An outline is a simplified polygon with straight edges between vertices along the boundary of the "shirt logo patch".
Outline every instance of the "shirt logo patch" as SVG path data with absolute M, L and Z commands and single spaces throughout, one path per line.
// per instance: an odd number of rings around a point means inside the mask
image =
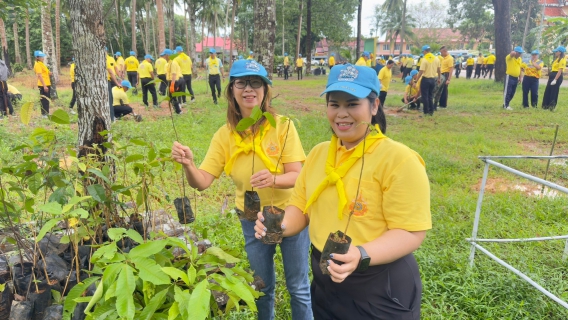
M 260 65 L 255 61 L 251 61 L 247 63 L 246 62 L 245 68 L 246 70 L 255 72 L 259 72 L 260 70 Z
M 350 212 L 353 212 L 353 215 L 358 216 L 363 216 L 367 213 L 368 209 L 367 203 L 366 202 L 362 196 L 362 194 L 360 194 L 357 200 L 353 200 L 349 207 Z
M 353 66 L 348 66 L 348 67 L 340 71 L 339 78 L 338 76 L 338 81 L 349 81 L 351 82 L 358 78 L 358 70 Z
M 272 142 L 270 142 L 268 146 L 265 151 L 266 151 L 266 154 L 270 156 L 274 156 L 278 155 L 280 151 L 279 147 L 276 143 Z

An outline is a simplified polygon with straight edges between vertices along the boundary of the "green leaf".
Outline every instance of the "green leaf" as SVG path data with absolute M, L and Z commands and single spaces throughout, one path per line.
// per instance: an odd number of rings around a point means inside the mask
M 175 98 L 176 97 L 187 96 L 191 96 L 191 94 L 184 92 L 175 92 L 170 95 Z
M 154 261 L 150 259 L 143 257 L 137 257 L 135 258 L 131 258 L 132 262 L 134 262 L 138 270 L 138 274 L 141 279 L 145 281 L 149 282 L 155 285 L 170 284 L 170 278 L 163 272 L 158 264 Z
M 191 264 L 187 271 L 188 279 L 188 285 L 193 285 L 194 281 L 195 283 L 196 275 L 196 270 L 194 266 L 192 265 Z
M 257 310 L 254 297 L 244 284 L 241 282 L 233 283 L 225 279 L 221 285 L 223 287 L 232 291 L 245 302 L 252 311 L 257 311 Z
M 137 231 L 133 229 L 130 229 L 126 231 L 126 235 L 130 238 L 136 242 L 140 244 L 144 243 L 144 239 L 143 238 Z
M 89 196 L 80 197 L 76 196 L 73 196 L 63 208 L 62 213 L 68 212 L 74 205 L 83 201 L 92 198 Z
M 87 314 L 89 314 L 92 307 L 102 298 L 104 289 L 103 286 L 103 281 L 100 281 L 94 294 L 88 302 L 89 302 L 85 310 L 83 311 Z M 76 302 L 78 302 L 77 299 Z
M 36 242 L 39 242 L 44 237 L 46 233 L 52 229 L 60 220 L 61 219 L 51 219 L 45 223 L 38 234 L 36 238 Z
M 236 127 L 236 130 L 239 131 L 244 131 L 246 130 L 255 124 L 257 122 L 253 119 L 251 118 L 244 118 L 240 120 Z
M 146 320 L 150 320 L 153 319 L 153 316 L 157 309 L 162 306 L 165 300 L 166 296 L 168 292 L 168 289 L 166 288 L 154 295 L 150 300 L 137 318 L 138 319 Z
M 255 122 L 256 123 L 262 116 L 262 110 L 257 106 L 256 106 L 252 109 L 250 118 L 252 118 Z
M 68 213 L 69 216 L 75 217 L 79 217 L 83 219 L 84 219 L 88 218 L 89 214 L 87 211 L 82 208 L 77 208 Z
M 189 319 L 188 312 L 188 302 L 190 299 L 190 295 L 189 290 L 182 290 L 180 287 L 176 286 L 174 288 L 174 298 L 177 303 L 178 303 L 179 311 L 183 318 Z
M 130 139 L 130 143 L 141 146 L 145 146 L 146 147 L 150 146 L 149 143 L 143 140 L 139 139 Z
M 34 105 L 34 103 L 32 102 L 27 102 L 23 104 L 20 111 L 20 117 L 21 121 L 24 125 L 28 125 L 31 120 L 32 112 Z
M 105 203 L 108 199 L 105 190 L 103 186 L 99 184 L 92 184 L 94 185 L 90 185 L 87 187 L 87 191 L 94 200 L 100 203 Z
M 162 267 L 161 270 L 168 275 L 175 281 L 178 281 L 178 279 L 182 279 L 182 282 L 183 280 L 187 286 L 191 285 L 190 280 L 187 274 L 184 272 L 176 268 L 172 267 Z
M 182 249 L 188 254 L 190 254 L 190 251 L 187 246 L 189 244 L 183 241 L 185 240 L 178 239 L 180 238 L 169 237 L 168 239 L 167 237 L 168 243 L 168 245 L 176 246 Z M 193 242 L 190 239 L 189 243 Z
M 117 276 L 121 269 L 122 265 L 121 263 L 114 263 L 116 264 L 111 264 L 107 265 L 103 273 L 102 281 L 104 286 L 104 289 L 108 291 L 105 294 L 105 298 L 106 300 L 115 295 L 108 294 L 109 290 L 108 290 L 114 282 L 115 284 L 116 282 Z M 116 244 L 115 247 L 115 253 L 116 251 Z
M 127 157 L 126 158 L 124 161 L 127 163 L 129 163 L 144 159 L 144 156 L 139 154 L 135 154 Z
M 222 250 L 221 248 L 215 247 L 211 247 L 207 249 L 205 253 L 211 255 L 215 256 L 222 260 L 223 260 L 227 263 L 236 263 L 240 261 L 240 259 L 236 258 Z
M 154 240 L 140 245 L 134 248 L 129 252 L 128 256 L 132 259 L 139 257 L 149 257 L 163 250 L 168 243 L 168 240 L 165 239 L 161 240 Z
M 135 279 L 132 268 L 128 265 L 124 264 L 118 277 L 117 282 L 117 291 L 116 289 L 117 299 L 116 306 L 118 315 L 123 318 L 129 319 L 133 319 L 135 314 L 135 309 L 133 295 L 134 290 L 136 286 Z
M 107 230 L 109 231 L 107 232 L 108 236 L 111 240 L 116 241 L 120 240 L 124 235 L 126 233 L 126 229 L 124 228 L 112 228 Z
M 74 286 L 69 292 L 66 298 L 64 303 L 63 320 L 71 320 L 72 315 L 75 308 L 77 304 L 74 300 L 82 295 L 85 290 L 93 283 L 99 279 L 99 277 L 90 277 L 79 283 Z
M 108 184 L 112 184 L 111 183 L 107 176 L 101 171 L 97 169 L 91 168 L 92 169 L 88 169 L 87 171 L 94 174 L 100 178 L 105 182 Z
M 201 320 L 206 319 L 209 314 L 210 307 L 209 302 L 210 304 L 211 291 L 207 288 L 208 284 L 208 280 L 204 279 L 196 286 L 191 295 L 188 305 L 187 309 L 190 310 L 192 320 Z
M 173 303 L 168 312 L 168 320 L 175 320 L 178 316 L 180 313 L 179 307 L 179 303 L 177 301 Z
M 68 124 L 70 123 L 70 119 L 68 113 L 61 109 L 56 109 L 50 117 L 50 120 L 53 122 L 60 124 Z
M 263 114 L 273 128 L 276 128 L 276 122 L 272 114 L 268 112 L 264 112 Z
M 62 213 L 62 205 L 56 202 L 49 202 L 38 207 L 39 210 L 56 215 L 58 215 Z

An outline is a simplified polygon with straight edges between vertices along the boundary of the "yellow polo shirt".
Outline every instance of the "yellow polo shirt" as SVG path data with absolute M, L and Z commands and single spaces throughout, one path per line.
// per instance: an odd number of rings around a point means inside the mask
M 125 61 L 123 57 L 121 56 L 119 56 L 116 60 L 117 65 L 121 68 L 118 69 L 123 70 L 124 70 L 125 65 Z
M 50 86 L 51 85 L 49 73 L 49 70 L 46 65 L 42 62 L 38 60 L 37 60 L 34 65 L 34 71 L 36 74 L 41 74 L 41 76 L 46 86 Z M 40 87 L 44 86 L 38 78 L 37 85 Z
M 329 58 L 328 65 L 330 66 L 334 66 L 335 64 L 335 60 L 334 56 L 332 56 Z
M 228 125 L 223 125 L 214 135 L 206 155 L 199 168 L 218 178 L 223 172 L 226 165 L 237 148 L 237 142 Z M 244 192 L 252 189 L 250 181 L 254 156 L 254 172 L 258 172 L 267 168 L 259 156 L 251 151 L 247 154 L 242 153 L 236 157 L 230 176 L 236 187 L 235 205 L 239 210 L 244 210 Z M 264 134 L 260 144 L 264 152 L 274 167 L 277 163 L 286 138 L 287 123 L 281 123 L 280 117 L 276 115 L 276 128 L 270 127 Z M 305 162 L 305 154 L 293 121 L 290 126 L 286 143 L 279 166 L 280 174 L 284 173 L 284 163 Z M 284 209 L 287 205 L 293 189 L 274 189 L 274 205 Z M 258 192 L 261 202 L 261 207 L 271 204 L 272 188 L 254 189 Z M 250 142 L 250 136 L 244 140 Z
M 115 73 L 114 68 L 116 64 L 116 63 L 115 59 L 111 56 L 107 54 L 106 60 L 107 76 L 107 80 L 111 82 L 111 78 L 110 73 L 111 71 L 114 75 Z M 109 69 L 111 70 L 109 73 Z
M 485 62 L 485 64 L 489 65 L 493 65 L 495 64 L 496 56 L 492 54 L 488 56 L 487 56 L 484 62 Z
M 296 61 L 296 67 L 303 67 L 303 60 L 300 58 L 299 57 Z
M 543 61 L 539 59 L 538 61 L 537 59 L 537 63 L 541 68 L 542 69 L 538 70 L 533 66 L 532 61 L 527 64 L 523 63 L 521 67 L 524 71 L 525 76 L 533 77 L 536 78 L 540 78 L 541 76 L 541 72 L 544 65 Z
M 438 75 L 437 71 L 440 66 L 440 60 L 435 56 L 431 53 L 427 53 L 422 59 L 421 65 L 420 67 L 420 71 L 423 71 L 423 76 L 427 78 L 436 78 Z
M 152 74 L 154 70 L 151 63 L 146 60 L 145 60 L 139 65 L 138 72 L 139 76 L 141 79 L 146 78 L 152 78 Z
M 176 79 L 174 80 L 178 80 L 181 76 L 182 77 L 181 69 L 178 63 L 174 60 L 170 60 L 166 65 L 166 80 L 170 81 L 171 79 L 172 81 L 172 74 L 176 74 Z
M 411 69 L 413 68 L 414 64 L 414 59 L 412 58 L 408 58 L 406 59 L 406 63 L 405 67 Z
M 412 82 L 407 85 L 405 89 L 405 93 L 407 97 L 410 96 L 415 96 L 418 92 L 418 87 L 415 88 L 412 84 Z
M 125 59 L 126 71 L 129 72 L 135 72 L 137 71 L 139 66 L 139 62 L 137 58 L 133 56 L 131 56 Z
M 406 59 L 406 57 L 402 57 L 399 59 L 400 63 L 401 66 L 405 66 L 406 62 L 407 57 Z
M 290 65 L 288 56 L 285 56 L 283 62 L 284 66 L 288 66 Z
M 159 75 L 163 75 L 166 73 L 166 69 L 165 69 L 167 62 L 164 58 L 161 57 L 157 59 L 155 63 L 156 73 Z
M 468 58 L 466 61 L 467 66 L 473 66 L 475 64 L 475 60 L 472 58 Z
M 113 106 L 119 106 L 121 105 L 121 101 L 122 99 L 122 104 L 127 105 L 129 104 L 128 96 L 125 91 L 120 87 L 116 86 L 112 88 L 113 100 Z
M 357 66 L 367 66 L 367 63 L 363 57 L 360 57 L 356 63 Z
M 551 72 L 553 72 L 564 71 L 564 70 L 566 67 L 566 59 L 557 59 L 552 63 Z
M 352 245 L 362 245 L 379 237 L 388 230 L 399 229 L 410 231 L 424 231 L 432 228 L 430 208 L 430 189 L 423 159 L 414 151 L 400 143 L 386 138 L 379 141 L 369 148 L 366 154 L 359 194 L 359 200 L 355 201 L 361 166 L 361 158 L 356 162 L 342 179 L 345 189 L 348 202 L 343 211 L 343 218 L 339 219 L 337 209 L 339 204 L 336 186 L 329 186 L 324 189 L 317 199 L 308 209 L 307 213 L 310 219 L 309 232 L 311 242 L 321 252 L 329 234 L 338 230 L 345 230 L 350 209 L 354 205 L 359 204 L 351 219 L 347 233 L 352 239 Z M 319 144 L 312 149 L 297 180 L 289 205 L 293 205 L 303 211 L 310 197 L 322 181 L 326 178 L 325 167 L 330 141 Z M 338 139 L 336 161 L 337 165 L 348 159 L 355 148 L 347 150 Z
M 220 74 L 220 68 L 223 66 L 221 60 L 217 57 L 213 59 L 209 58 L 206 59 L 206 65 L 209 72 L 209 75 L 216 75 Z
M 366 62 L 365 61 L 367 67 L 371 67 L 372 65 L 372 60 L 371 59 L 367 59 Z
M 445 57 L 442 57 L 441 64 L 441 73 L 448 73 L 452 69 L 454 65 L 454 61 L 453 57 L 449 54 Z
M 484 64 L 484 60 L 486 60 L 482 57 L 478 57 L 476 61 L 476 65 L 477 64 L 479 65 Z
M 506 74 L 511 76 L 514 77 L 519 77 L 521 72 L 521 68 L 522 60 L 519 56 L 519 58 L 512 58 L 509 53 L 506 57 Z
M 72 84 L 75 80 L 75 63 L 72 63 L 70 66 L 70 77 Z
M 388 89 L 391 82 L 392 76 L 392 70 L 385 66 L 379 71 L 378 78 L 381 84 L 381 87 L 380 91 L 388 92 Z
M 187 55 L 185 53 L 181 52 L 174 60 L 178 63 L 181 69 L 182 74 L 185 75 L 191 75 L 192 73 L 192 62 L 191 58 Z

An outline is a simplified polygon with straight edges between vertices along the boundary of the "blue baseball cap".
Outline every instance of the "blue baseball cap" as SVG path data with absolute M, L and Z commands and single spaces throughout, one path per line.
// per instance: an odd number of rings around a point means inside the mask
M 361 99 L 367 97 L 371 92 L 375 92 L 378 95 L 380 91 L 381 85 L 378 79 L 377 74 L 374 69 L 363 66 L 357 66 L 349 64 L 336 66 L 331 69 L 325 91 L 320 96 L 329 92 L 342 91 Z
M 514 48 L 514 51 L 518 53 L 524 53 L 524 51 L 521 46 L 518 46 Z
M 250 56 L 251 55 L 255 53 L 252 51 L 249 52 Z
M 210 48 L 209 51 L 210 54 L 216 54 L 216 50 L 214 48 Z
M 334 56 L 336 54 L 332 53 L 331 52 L 331 56 Z
M 136 54 L 136 52 L 134 51 L 130 51 L 130 55 L 133 56 L 137 55 Z
M 535 50 L 530 53 L 533 55 L 539 55 L 540 54 L 539 50 Z
M 430 50 L 432 48 L 428 45 L 424 45 L 422 48 L 422 51 Z
M 121 52 L 116 52 L 115 55 L 117 56 L 121 56 Z
M 285 54 L 284 52 L 284 56 L 288 56 L 288 55 L 287 51 Z
M 153 55 L 147 54 L 144 56 L 144 59 L 149 59 L 153 60 L 155 59 L 151 56 Z
M 565 53 L 566 51 L 565 47 L 563 46 L 559 46 L 552 52 L 560 52 Z
M 171 50 L 166 48 L 160 55 L 162 56 L 165 55 L 172 55 L 175 53 Z
M 243 60 L 244 59 L 242 55 L 239 55 L 238 58 L 239 60 Z
M 272 85 L 272 81 L 268 77 L 268 73 L 264 67 L 254 60 L 238 60 L 233 63 L 229 74 L 230 80 L 237 78 L 248 76 L 258 76 L 262 78 L 265 83 Z
M 405 84 L 406 84 L 408 85 L 412 79 L 412 76 L 410 75 L 406 77 L 405 80 Z
M 299 54 L 299 57 L 302 57 L 302 54 Z
M 124 87 L 128 88 L 128 89 L 132 88 L 131 84 L 128 80 L 124 80 L 121 82 L 121 86 Z
M 177 46 L 175 50 L 178 52 L 183 52 L 183 48 L 181 46 Z
M 369 52 L 365 51 L 365 53 L 364 51 L 362 55 L 368 57 L 370 56 Z
M 36 51 L 34 51 L 34 57 L 44 57 L 46 56 L 42 51 L 38 50 Z
M 416 75 L 419 73 L 418 70 L 413 70 L 410 72 L 410 76 L 414 77 Z

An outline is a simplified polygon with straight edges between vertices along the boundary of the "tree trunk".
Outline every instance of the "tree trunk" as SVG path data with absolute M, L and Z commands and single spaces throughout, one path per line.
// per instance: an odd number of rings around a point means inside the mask
M 131 39 L 132 37 L 131 43 L 132 41 L 131 46 L 132 50 L 136 51 L 137 45 L 136 21 L 136 0 L 131 0 Z
M 234 26 L 236 10 L 237 2 L 238 4 L 237 0 L 233 0 L 232 3 L 232 12 L 231 29 L 230 42 L 230 46 L 229 50 L 230 52 L 229 69 L 231 69 L 233 61 L 232 53 L 233 53 L 234 33 Z
M 56 0 L 55 13 L 55 21 L 56 27 L 55 25 L 56 31 L 55 41 L 56 48 L 55 53 L 56 51 L 56 61 L 57 65 L 61 65 L 61 51 L 60 30 L 60 0 Z M 59 67 L 58 69 L 58 73 L 61 74 L 61 71 Z
M 163 4 L 163 0 L 156 0 L 157 17 L 158 37 L 158 52 L 162 52 L 166 47 L 165 33 L 164 24 L 164 14 L 163 10 L 164 8 Z
M 307 0 L 307 8 L 306 29 L 306 72 L 309 73 L 311 72 L 311 61 L 312 53 L 311 55 L 312 45 L 311 27 L 312 22 L 311 17 L 312 19 L 312 11 L 311 13 L 312 5 L 312 0 Z
M 30 46 L 30 42 L 29 25 L 29 9 L 26 9 L 26 13 L 25 30 L 26 59 L 27 59 L 27 68 L 31 70 L 32 68 L 32 62 Z
M 404 51 L 405 33 L 406 13 L 406 8 L 407 0 L 404 0 L 403 3 L 402 13 L 401 22 L 401 30 L 400 34 L 401 40 L 401 45 L 399 54 L 402 55 L 403 51 Z M 396 41 L 395 44 L 396 46 Z
M 526 21 L 525 26 L 522 43 L 522 47 L 524 48 L 526 43 L 526 39 L 528 34 L 530 22 L 531 13 L 532 7 L 532 3 L 529 3 L 528 11 Z
M 51 77 L 51 99 L 57 99 L 57 95 L 56 86 L 59 80 L 59 63 L 56 62 L 56 52 L 55 52 L 50 10 L 51 6 L 51 0 L 44 0 L 45 7 L 43 5 L 41 10 L 42 33 L 42 47 L 43 51 L 46 55 L 45 61 L 48 67 L 52 74 Z
M 355 59 L 357 59 L 360 57 L 361 51 L 360 45 L 361 37 L 361 23 L 362 17 L 361 19 L 362 9 L 362 1 L 364 0 L 359 0 L 358 10 L 357 27 L 356 48 Z
M 224 30 L 224 37 L 223 50 L 224 52 L 227 38 L 227 30 L 229 13 L 229 9 L 231 1 L 232 0 L 227 0 L 226 7 L 226 12 Z M 232 58 L 232 54 L 230 52 L 229 54 L 229 65 L 231 65 Z
M 495 65 L 495 82 L 503 82 L 505 77 L 506 67 L 505 58 L 511 51 L 511 31 L 510 8 L 510 1 L 492 0 L 494 8 L 495 45 L 495 49 L 497 61 Z
M 15 57 L 15 62 L 19 64 L 23 63 L 22 62 L 22 60 L 20 52 L 19 37 L 18 25 L 17 18 L 16 20 L 13 24 L 14 41 Z
M 168 3 L 169 6 L 168 15 L 169 39 L 169 43 L 170 49 L 174 50 L 175 48 L 175 25 L 174 4 L 174 0 L 170 0 L 170 3 Z
M 190 45 L 188 51 L 190 56 L 193 60 L 195 63 L 196 59 L 196 20 L 195 7 L 193 1 L 194 0 L 187 0 L 188 4 L 188 14 L 190 22 Z M 197 65 L 198 64 L 194 63 L 192 65 L 193 72 L 195 75 Z
M 275 7 L 275 0 L 254 0 L 254 7 L 257 14 L 258 19 L 255 19 L 254 40 L 255 53 L 257 53 L 257 61 L 265 67 L 268 73 L 269 79 L 272 79 L 273 72 L 274 52 L 275 48 L 274 46 L 276 38 L 275 29 L 275 22 L 276 18 Z
M 122 19 L 120 9 L 121 8 L 120 4 L 120 0 L 114 0 L 115 8 L 117 19 L 117 24 L 119 25 L 115 25 L 115 28 L 117 32 L 118 38 L 117 40 L 118 44 L 117 49 L 121 51 L 122 52 L 124 52 L 123 47 L 123 33 L 120 27 L 121 22 L 122 24 Z
M 207 36 L 206 36 L 204 31 L 205 27 L 205 18 L 203 14 L 201 21 L 202 33 L 202 38 L 201 45 L 202 43 L 201 61 L 201 65 L 203 69 L 205 66 L 204 62 L 206 58 L 205 55 L 205 45 L 207 42 Z M 204 10 L 203 7 L 202 10 Z
M 303 5 L 303 0 L 300 0 L 299 9 L 299 20 L 297 36 L 296 55 L 296 59 L 299 58 L 300 50 L 301 29 L 302 25 L 302 21 Z
M 156 41 L 158 37 L 156 33 L 157 28 L 156 25 L 156 20 L 153 14 L 157 15 L 157 11 L 155 12 L 156 13 L 152 12 L 152 16 L 151 21 L 152 21 L 151 25 L 152 29 L 152 39 L 154 48 L 156 55 L 155 55 L 157 58 L 158 54 L 162 52 L 159 48 L 159 46 Z M 164 49 L 165 47 L 165 37 L 164 39 Z
M 7 38 L 5 26 L 4 22 L 2 18 L 0 18 L 0 40 L 2 55 L 4 61 L 11 74 L 12 72 L 8 50 Z
M 184 0 L 184 21 L 185 45 L 185 51 L 189 53 L 189 26 L 188 15 L 187 4 Z M 189 55 L 190 57 L 192 56 L 190 55 Z
M 136 23 L 141 26 L 140 29 L 143 34 L 141 35 L 141 39 L 143 44 L 144 52 L 146 53 L 150 53 L 150 50 L 148 42 L 146 37 L 149 33 L 147 19 L 145 19 L 142 10 L 139 11 L 141 12 L 137 12 L 137 19 Z
M 282 56 L 284 56 L 285 52 L 285 5 L 284 1 L 286 0 L 282 0 Z M 234 17 L 233 15 L 233 19 L 234 21 Z

